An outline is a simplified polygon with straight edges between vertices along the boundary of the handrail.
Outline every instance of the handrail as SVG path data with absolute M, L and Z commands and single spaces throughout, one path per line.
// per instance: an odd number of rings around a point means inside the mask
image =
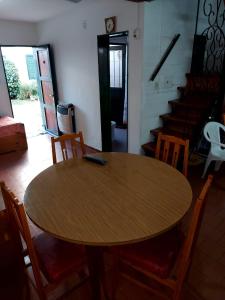
M 165 52 L 160 61 L 153 72 L 149 80 L 152 81 L 154 81 L 155 77 L 156 77 L 160 70 L 170 53 L 174 47 L 180 36 L 180 34 L 176 34 L 169 45 Z

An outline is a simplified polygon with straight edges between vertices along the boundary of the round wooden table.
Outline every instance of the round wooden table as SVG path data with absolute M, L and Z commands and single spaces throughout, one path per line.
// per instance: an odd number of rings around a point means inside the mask
M 99 246 L 107 246 L 133 243 L 151 238 L 171 228 L 181 220 L 190 207 L 192 199 L 192 190 L 187 180 L 180 172 L 166 164 L 155 159 L 138 155 L 123 153 L 97 153 L 96 156 L 102 157 L 107 160 L 107 164 L 103 166 L 83 159 L 73 159 L 52 166 L 42 172 L 32 180 L 25 192 L 24 201 L 27 214 L 34 223 L 43 230 L 58 238 L 75 243 L 86 245 L 87 251 L 92 258 L 100 257 L 99 253 L 95 256 Z M 101 299 L 99 284 L 95 278 L 93 299 Z M 95 263 L 94 271 L 99 275 Z

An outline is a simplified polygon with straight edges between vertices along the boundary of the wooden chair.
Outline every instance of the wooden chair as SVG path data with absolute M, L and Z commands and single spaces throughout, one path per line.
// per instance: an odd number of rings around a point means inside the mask
M 160 133 L 159 133 L 157 141 L 155 156 L 158 159 L 163 161 L 164 162 L 168 163 L 175 168 L 177 168 L 177 166 L 182 147 L 184 148 L 183 155 L 183 166 L 182 173 L 187 177 L 188 164 L 189 146 L 189 140 L 184 140 L 180 138 L 168 135 L 164 135 Z
M 22 254 L 22 246 L 20 237 L 16 228 L 13 227 L 10 221 L 9 215 L 6 209 L 2 210 L 0 208 L 0 273 L 0 299 L 30 299 L 28 282 L 24 266 L 24 258 Z M 0 202 L 1 200 L 1 188 L 0 191 Z
M 61 283 L 67 279 L 70 276 L 76 273 L 80 278 L 78 286 L 85 282 L 88 277 L 87 275 L 87 268 L 85 251 L 84 247 L 80 246 L 57 239 L 44 232 L 33 238 L 32 239 L 23 205 L 6 186 L 4 182 L 0 182 L 3 198 L 7 210 L 13 224 L 16 225 L 22 240 L 24 241 L 27 247 L 26 251 L 29 257 L 31 266 L 33 271 L 33 275 L 36 285 L 34 284 L 40 299 L 43 300 L 47 299 L 47 295 Z
M 82 132 L 80 131 L 79 133 L 65 134 L 59 137 L 55 138 L 56 137 L 51 137 L 52 155 L 53 160 L 53 164 L 57 163 L 56 153 L 56 149 L 55 144 L 59 142 L 60 143 L 63 160 L 65 160 L 69 159 L 69 150 L 71 150 L 72 156 L 74 158 L 78 156 L 79 151 L 78 149 L 80 148 L 82 155 L 86 154 L 86 153 L 83 136 Z
M 117 284 L 118 274 L 120 274 L 137 284 L 148 289 L 155 294 L 162 298 L 176 300 L 181 299 L 181 293 L 183 284 L 190 265 L 193 252 L 200 226 L 203 209 L 207 193 L 212 182 L 213 177 L 210 174 L 200 194 L 195 203 L 186 237 L 183 235 L 179 226 L 159 236 L 146 241 L 131 245 L 112 247 L 111 250 L 114 256 L 115 262 L 113 286 L 113 299 L 115 299 L 115 295 Z M 138 274 L 140 278 L 137 280 Z M 167 296 L 169 292 L 170 297 Z

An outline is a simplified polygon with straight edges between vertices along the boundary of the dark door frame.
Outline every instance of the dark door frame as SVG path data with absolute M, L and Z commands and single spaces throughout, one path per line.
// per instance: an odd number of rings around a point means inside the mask
M 98 58 L 99 80 L 100 103 L 101 125 L 102 148 L 102 151 L 106 152 L 110 152 L 112 147 L 111 132 L 111 119 L 110 114 L 111 110 L 110 89 L 110 85 L 109 62 L 109 34 L 103 35 L 97 37 L 98 41 Z
M 109 54 L 109 45 L 115 42 L 110 43 L 110 37 L 114 37 L 129 36 L 128 30 L 123 32 L 119 32 L 111 34 L 99 35 L 97 36 L 98 44 L 98 60 L 99 80 L 100 102 L 101 126 L 102 147 L 102 151 L 106 152 L 110 152 L 112 149 L 111 124 L 111 110 L 110 87 L 110 77 Z M 128 43 L 126 44 L 127 60 L 127 80 L 128 78 Z M 127 101 L 128 99 L 128 80 L 125 88 L 127 89 Z M 128 100 L 127 103 L 127 122 L 129 125 L 128 118 Z M 127 138 L 127 145 L 128 143 L 128 136 Z M 128 149 L 128 144 L 127 147 Z

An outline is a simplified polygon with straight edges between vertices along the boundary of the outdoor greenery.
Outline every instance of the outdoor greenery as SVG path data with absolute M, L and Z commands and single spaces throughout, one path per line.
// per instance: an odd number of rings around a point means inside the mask
M 20 82 L 18 70 L 13 62 L 9 60 L 4 57 L 4 63 L 6 75 L 8 86 L 10 97 L 12 99 L 18 99 L 22 100 L 27 99 L 38 99 L 38 97 L 37 84 L 35 80 L 32 80 L 31 83 L 25 84 L 23 84 Z
M 6 76 L 8 84 L 9 92 L 11 100 L 12 99 L 17 99 L 19 95 L 20 91 L 20 83 L 18 71 L 15 65 L 12 61 L 5 59 L 4 58 L 4 62 L 5 68 Z
M 37 85 L 35 81 L 31 81 L 33 82 L 29 84 L 21 84 L 20 89 L 19 97 L 18 98 L 22 100 L 25 99 L 36 99 L 38 98 Z

